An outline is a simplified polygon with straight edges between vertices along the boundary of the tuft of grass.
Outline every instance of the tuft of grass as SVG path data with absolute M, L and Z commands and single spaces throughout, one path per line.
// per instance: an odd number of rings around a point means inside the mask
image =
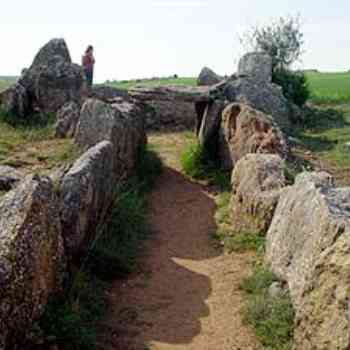
M 83 271 L 77 271 L 74 277 L 74 281 L 65 298 L 56 299 L 47 306 L 45 312 L 38 325 L 43 343 L 48 345 L 53 344 L 58 345 L 59 348 L 63 347 L 68 350 L 74 350 L 78 349 L 85 350 L 92 350 L 96 348 L 96 330 L 95 332 L 96 323 L 105 311 L 107 305 L 104 293 L 104 286 L 99 281 Z
M 258 338 L 264 347 L 273 350 L 288 350 L 292 349 L 292 345 L 294 322 L 294 310 L 288 293 L 282 293 L 278 296 L 271 296 L 268 291 L 269 286 L 278 278 L 268 269 L 264 266 L 260 265 L 255 268 L 251 276 L 247 278 L 242 282 L 241 287 L 245 293 L 246 299 L 242 310 L 243 320 L 253 327 Z
M 258 233 L 234 233 L 229 235 L 225 232 L 226 233 L 218 233 L 217 237 L 222 243 L 226 251 L 229 253 L 237 252 L 238 253 L 248 251 L 255 251 L 259 252 L 264 248 L 265 242 L 265 238 Z
M 231 189 L 230 176 L 229 172 L 224 172 L 216 162 L 212 160 L 210 156 L 203 146 L 198 143 L 198 140 L 189 144 L 184 150 L 181 155 L 180 159 L 182 170 L 185 174 L 195 179 L 203 180 L 207 180 L 209 184 L 214 186 L 218 188 L 222 192 L 228 191 Z

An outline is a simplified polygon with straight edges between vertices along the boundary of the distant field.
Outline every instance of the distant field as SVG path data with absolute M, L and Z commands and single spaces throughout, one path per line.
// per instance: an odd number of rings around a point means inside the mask
M 146 87 L 150 86 L 175 85 L 182 85 L 195 86 L 196 84 L 196 78 L 187 77 L 183 77 L 179 78 L 170 78 L 148 79 L 132 80 L 116 81 L 108 82 L 103 85 L 109 85 L 117 88 L 124 89 L 129 89 L 133 87 L 138 86 Z
M 0 91 L 4 90 L 5 89 L 15 82 L 17 78 L 15 77 L 8 77 L 0 76 Z
M 345 73 L 307 73 L 307 75 L 310 86 L 312 96 L 311 97 L 312 101 L 316 103 L 339 103 L 350 102 L 350 71 Z

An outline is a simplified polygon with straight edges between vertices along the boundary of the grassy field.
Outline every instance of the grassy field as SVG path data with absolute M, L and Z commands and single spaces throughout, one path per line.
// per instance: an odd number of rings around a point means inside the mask
M 329 103 L 337 104 L 339 103 L 350 102 L 350 72 L 342 73 L 311 73 L 310 71 L 307 75 L 311 92 L 311 98 L 312 102 L 320 104 Z
M 15 77 L 10 77 L 0 76 L 0 91 L 4 90 L 5 89 L 15 82 L 17 78 Z

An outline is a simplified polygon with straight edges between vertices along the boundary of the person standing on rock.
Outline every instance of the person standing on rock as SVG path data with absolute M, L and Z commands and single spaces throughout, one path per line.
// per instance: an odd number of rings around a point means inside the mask
M 82 58 L 82 64 L 86 77 L 89 87 L 91 87 L 93 82 L 93 73 L 95 61 L 95 59 L 93 55 L 93 46 L 89 45 L 86 50 L 85 53 Z

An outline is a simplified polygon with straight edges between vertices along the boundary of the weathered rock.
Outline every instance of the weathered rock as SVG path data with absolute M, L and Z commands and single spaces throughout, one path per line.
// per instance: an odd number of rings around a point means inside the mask
M 24 175 L 22 174 L 14 168 L 7 166 L 0 166 L 0 191 L 8 191 L 14 188 L 18 183 L 24 179 Z
M 272 77 L 272 58 L 268 54 L 260 52 L 252 52 L 244 55 L 240 60 L 238 66 L 238 75 L 247 76 L 252 78 L 256 81 L 262 82 L 271 83 Z
M 29 176 L 16 189 L 3 196 L 0 202 L 0 349 L 14 349 L 24 340 L 26 332 L 31 328 L 33 321 L 41 316 L 50 297 L 61 291 L 66 269 L 66 262 L 58 212 L 57 199 L 51 182 L 47 177 Z
M 19 80 L 16 86 L 10 88 L 10 92 L 6 93 L 2 100 L 2 104 L 16 115 L 22 117 L 26 117 L 29 112 L 38 109 L 43 112 L 55 112 L 66 103 L 70 101 L 80 102 L 83 97 L 87 94 L 87 86 L 85 76 L 82 68 L 78 65 L 72 63 L 68 49 L 63 39 L 53 39 L 42 48 L 36 56 L 30 68 L 25 70 Z M 11 89 L 15 89 L 15 94 L 11 93 Z
M 72 257 L 88 247 L 90 242 L 95 238 L 98 228 L 104 219 L 113 199 L 113 191 L 116 185 L 113 174 L 114 168 L 114 151 L 112 143 L 107 141 L 103 141 L 90 149 L 77 160 L 61 181 L 60 190 L 60 214 L 62 226 L 62 230 L 68 256 Z
M 272 220 L 282 189 L 286 184 L 286 180 L 284 174 L 284 162 L 278 155 L 264 154 L 249 154 L 237 162 L 232 175 L 232 182 L 231 213 L 232 231 L 238 233 L 238 232 L 247 233 L 256 233 L 265 234 L 267 231 Z
M 62 106 L 57 113 L 57 121 L 55 127 L 55 137 L 62 138 L 69 138 L 74 137 L 77 125 L 79 121 L 80 113 L 80 105 L 73 101 L 71 101 Z
M 247 105 L 234 103 L 227 106 L 223 112 L 221 125 L 219 145 L 219 156 L 224 169 L 232 169 L 237 161 L 247 154 L 252 153 L 265 153 L 278 154 L 284 159 L 288 153 L 288 146 L 284 136 L 280 129 L 274 122 L 272 118 L 262 112 L 258 111 Z
M 32 112 L 32 108 L 27 90 L 19 83 L 17 83 L 12 86 L 0 94 L 0 104 L 2 108 L 10 114 L 17 116 L 21 118 L 24 118 Z
M 221 77 L 208 67 L 204 67 L 201 71 L 198 77 L 197 81 L 197 85 L 200 86 L 209 86 L 214 85 L 218 83 L 224 79 Z
M 226 99 L 231 102 L 238 102 L 247 104 L 272 116 L 274 120 L 281 129 L 285 131 L 289 131 L 291 126 L 292 109 L 290 108 L 290 104 L 283 95 L 282 90 L 280 86 L 250 77 L 240 77 L 237 79 L 233 79 L 228 81 L 223 88 L 223 94 Z
M 169 130 L 174 130 L 193 129 L 196 123 L 197 116 L 195 104 L 203 101 L 207 102 L 211 100 L 209 94 L 211 88 L 204 86 L 200 87 L 178 86 L 158 86 L 160 87 L 144 88 L 134 88 L 129 91 L 130 96 L 139 101 L 147 103 L 149 110 L 145 115 L 145 125 L 148 130 L 160 130 L 164 129 Z
M 86 150 L 91 147 L 104 140 L 112 141 L 113 147 L 115 174 L 117 178 L 124 178 L 133 174 L 136 166 L 138 151 L 145 144 L 146 140 L 143 124 L 143 116 L 140 115 L 136 105 L 127 102 L 114 105 L 110 105 L 98 100 L 90 99 L 84 103 L 81 112 L 80 120 L 77 129 L 75 140 L 78 145 L 81 149 Z
M 314 173 L 298 175 L 295 185 L 282 192 L 273 220 L 267 235 L 266 260 L 276 274 L 283 280 L 287 282 L 296 313 L 296 325 L 295 336 L 297 349 L 314 350 L 338 349 L 342 350 L 349 349 L 350 344 L 349 289 L 350 271 L 349 267 L 350 237 L 350 188 L 334 188 L 328 174 L 322 173 L 318 176 Z
M 105 102 L 110 102 L 114 100 L 115 98 L 119 98 L 128 99 L 129 95 L 127 90 L 115 88 L 110 86 L 98 85 L 100 86 L 93 86 L 89 92 L 89 96 L 92 98 L 98 99 Z
M 221 116 L 225 106 L 225 102 L 220 100 L 216 100 L 207 104 L 202 118 L 198 123 L 200 127 L 198 134 L 198 138 L 201 145 L 203 145 L 206 149 L 210 149 L 214 151 L 217 147 L 219 131 L 221 122 Z

